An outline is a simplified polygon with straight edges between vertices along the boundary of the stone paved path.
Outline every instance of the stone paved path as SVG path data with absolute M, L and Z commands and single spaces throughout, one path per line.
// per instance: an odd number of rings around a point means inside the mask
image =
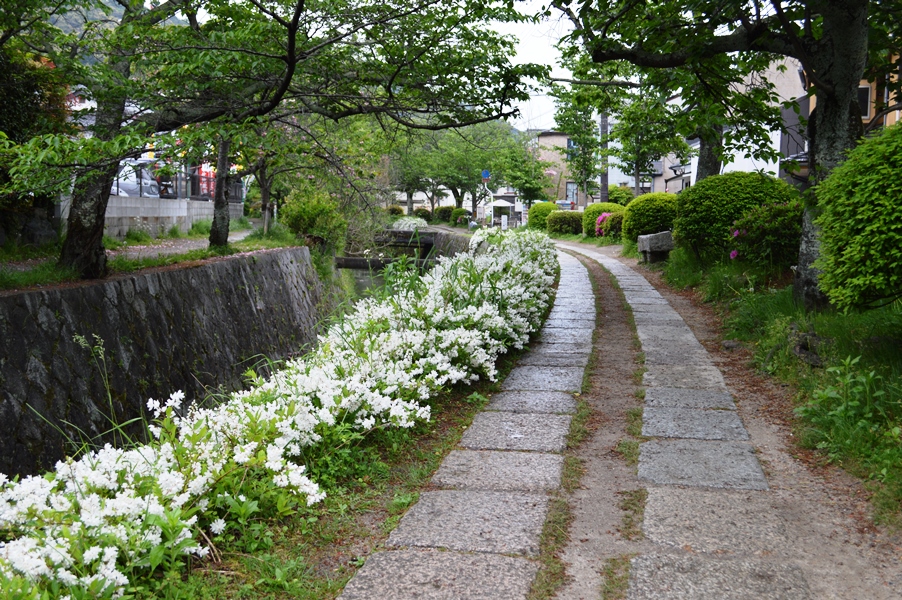
M 767 481 L 722 375 L 681 317 L 643 277 L 620 262 L 597 251 L 561 244 L 602 264 L 615 277 L 631 309 L 646 361 L 642 384 L 646 387 L 642 434 L 655 439 L 640 444 L 638 478 L 649 488 L 643 530 L 655 550 L 631 560 L 628 600 L 702 599 L 709 600 L 756 599 L 804 600 L 811 597 L 803 572 L 789 561 L 766 559 L 780 542 L 780 532 L 748 506 L 766 502 Z
M 581 389 L 584 370 L 590 354 L 594 316 L 585 312 L 586 303 L 592 304 L 592 290 L 587 271 L 575 258 L 561 253 L 560 291 L 538 341 L 504 380 L 501 390 L 475 419 L 462 438 L 459 450 L 451 451 L 431 481 L 439 490 L 424 492 L 389 537 L 384 550 L 371 555 L 340 597 L 344 600 L 371 599 L 426 599 L 511 600 L 525 598 L 538 568 L 531 559 L 539 552 L 539 539 L 548 509 L 548 491 L 560 487 L 565 440 L 576 405 L 572 393 Z
M 628 599 L 754 600 L 856 597 L 825 592 L 818 574 L 818 569 L 841 569 L 845 559 L 856 573 L 866 565 L 845 554 L 814 568 L 804 561 L 809 548 L 797 545 L 779 501 L 775 498 L 722 375 L 678 313 L 644 278 L 617 260 L 584 246 L 562 243 L 558 246 L 585 255 L 613 273 L 630 306 L 645 357 L 643 435 L 651 439 L 641 444 L 638 469 L 639 484 L 648 489 L 641 552 L 631 560 Z M 534 558 L 548 507 L 548 492 L 560 486 L 565 438 L 576 405 L 571 392 L 579 390 L 592 347 L 592 291 L 586 269 L 574 257 L 561 253 L 561 281 L 558 297 L 536 345 L 519 362 L 489 404 L 463 436 L 460 447 L 448 456 L 432 479 L 437 491 L 425 492 L 392 532 L 384 550 L 374 553 L 343 591 L 342 599 L 525 599 L 537 570 Z M 861 598 L 890 598 L 872 587 Z M 834 546 L 823 549 L 832 556 Z

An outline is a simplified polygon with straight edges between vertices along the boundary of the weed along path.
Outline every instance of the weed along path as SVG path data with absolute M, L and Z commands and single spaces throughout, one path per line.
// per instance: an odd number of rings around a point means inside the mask
M 434 490 L 423 492 L 390 535 L 383 550 L 371 555 L 340 596 L 343 600 L 372 599 L 526 599 L 538 571 L 544 527 L 556 519 L 555 491 L 561 486 L 568 432 L 578 404 L 573 395 L 582 388 L 585 369 L 591 353 L 594 311 L 584 309 L 594 303 L 588 271 L 572 256 L 561 255 L 560 290 L 538 342 L 518 363 L 484 411 L 478 414 L 462 439 L 459 448 L 448 455 L 432 479 Z
M 590 263 L 603 266 L 611 279 L 595 276 L 602 301 L 589 389 L 585 395 L 595 414 L 593 431 L 575 453 L 585 468 L 580 487 L 568 496 L 572 518 L 569 541 L 561 553 L 568 579 L 556 597 L 569 599 L 626 598 L 631 600 L 662 599 L 886 599 L 902 597 L 902 570 L 899 540 L 875 529 L 858 514 L 846 488 L 818 475 L 794 457 L 788 430 L 767 417 L 766 389 L 752 385 L 739 371 L 746 367 L 709 352 L 683 318 L 684 312 L 697 330 L 700 319 L 680 296 L 656 287 L 609 249 L 559 242 L 559 247 L 579 254 Z M 644 364 L 633 362 L 625 311 L 631 312 Z M 683 304 L 679 313 L 672 304 Z

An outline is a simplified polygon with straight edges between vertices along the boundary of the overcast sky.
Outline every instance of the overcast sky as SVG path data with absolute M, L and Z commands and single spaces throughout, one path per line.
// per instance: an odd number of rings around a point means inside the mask
M 570 74 L 557 65 L 560 55 L 554 46 L 560 38 L 570 30 L 569 22 L 554 16 L 538 24 L 497 24 L 495 28 L 500 32 L 518 37 L 517 54 L 515 60 L 516 64 L 530 63 L 545 64 L 553 67 L 552 76 L 565 78 Z M 531 101 L 518 104 L 521 114 L 520 118 L 510 121 L 517 129 L 552 129 L 554 125 L 554 103 L 545 90 L 534 92 Z M 515 4 L 520 11 L 528 14 L 537 12 L 544 2 L 540 0 L 529 0 Z

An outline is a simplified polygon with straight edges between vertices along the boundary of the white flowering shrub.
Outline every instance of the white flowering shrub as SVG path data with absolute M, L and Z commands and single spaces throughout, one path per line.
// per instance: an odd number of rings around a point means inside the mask
M 407 216 L 402 216 L 395 221 L 391 226 L 392 230 L 411 231 L 428 227 L 428 223 L 423 219 L 419 217 Z
M 149 400 L 151 443 L 120 449 L 108 446 L 58 464 L 53 472 L 12 482 L 0 473 L 0 598 L 70 597 L 75 598 L 119 597 L 130 587 L 162 596 L 189 556 L 206 557 L 215 538 L 235 531 L 238 539 L 254 540 L 253 529 L 259 516 L 290 516 L 299 503 L 315 504 L 326 494 L 311 474 L 317 458 L 336 431 L 364 433 L 375 428 L 408 427 L 431 416 L 429 401 L 451 385 L 496 377 L 495 362 L 509 347 L 521 348 L 538 326 L 552 299 L 551 286 L 557 266 L 553 244 L 544 234 L 533 232 L 501 232 L 489 229 L 472 236 L 470 253 L 440 259 L 435 269 L 420 277 L 413 269 L 396 268 L 385 294 L 360 301 L 352 313 L 321 336 L 316 350 L 214 407 L 181 409 L 185 396 L 178 391 L 165 401 Z

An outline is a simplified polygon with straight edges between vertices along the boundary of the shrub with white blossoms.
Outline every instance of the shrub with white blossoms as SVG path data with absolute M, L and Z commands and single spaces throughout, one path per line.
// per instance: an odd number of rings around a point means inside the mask
M 392 223 L 391 227 L 393 230 L 406 231 L 410 231 L 427 228 L 429 224 L 423 219 L 419 217 L 407 216 L 402 216 Z
M 553 243 L 538 231 L 506 232 L 481 230 L 472 237 L 470 252 L 443 259 L 426 275 L 403 269 L 389 277 L 390 286 L 382 296 L 361 300 L 345 319 L 329 328 L 314 351 L 214 407 L 181 409 L 184 395 L 179 391 L 163 402 L 151 399 L 147 404 L 155 420 L 149 427 L 151 443 L 120 449 L 107 446 L 57 464 L 55 471 L 12 482 L 0 473 L 0 596 L 30 598 L 47 591 L 51 596 L 118 597 L 131 584 L 161 585 L 149 575 L 155 571 L 178 572 L 189 555 L 203 557 L 210 551 L 209 540 L 246 524 L 248 515 L 266 505 L 275 514 L 290 514 L 298 501 L 313 505 L 326 495 L 302 463 L 333 428 L 346 427 L 362 432 L 385 426 L 408 427 L 431 416 L 427 401 L 454 384 L 496 377 L 495 362 L 509 347 L 521 348 L 536 329 L 552 298 L 551 286 L 557 266 Z

